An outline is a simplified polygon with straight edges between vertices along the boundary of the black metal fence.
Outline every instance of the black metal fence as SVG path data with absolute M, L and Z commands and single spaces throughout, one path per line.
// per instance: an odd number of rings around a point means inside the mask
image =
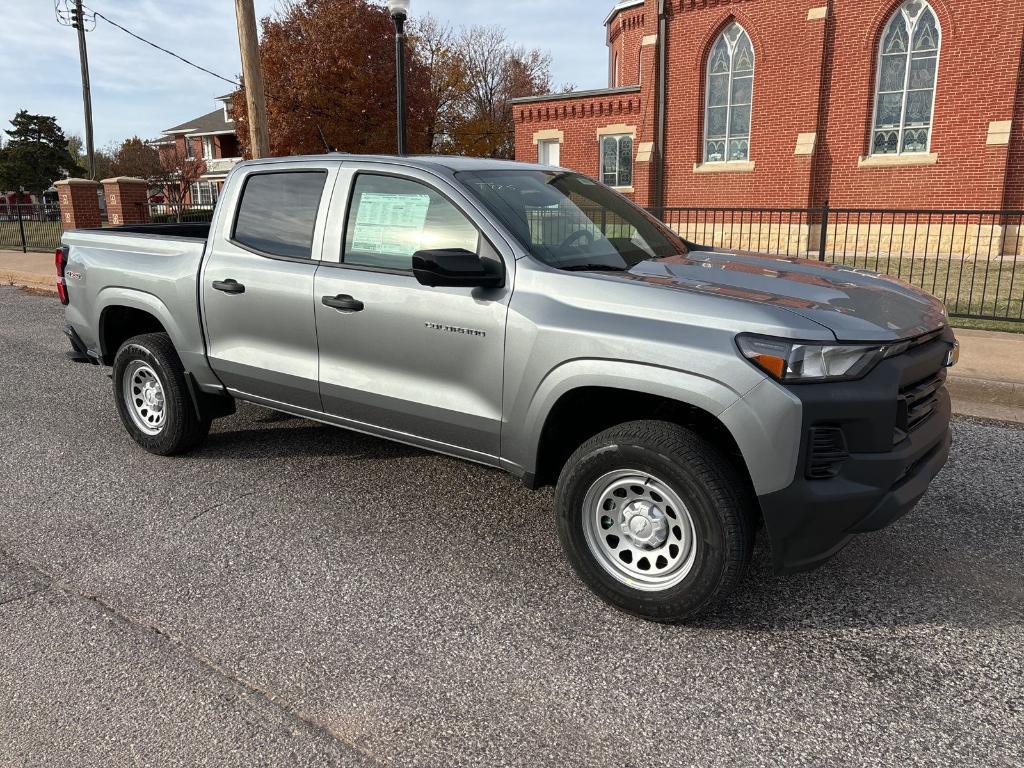
M 825 207 L 812 209 L 694 208 L 655 209 L 651 211 L 687 240 L 707 245 L 789 257 L 809 258 L 854 268 L 883 273 L 923 289 L 944 300 L 952 316 L 990 320 L 1024 322 L 1024 212 L 996 210 L 886 210 Z
M 26 204 L 12 204 L 0 200 L 0 250 L 43 251 L 53 251 L 59 246 L 62 230 L 59 207 L 56 203 Z
M 153 223 L 184 223 L 207 222 L 212 220 L 215 205 L 184 204 L 179 206 L 168 204 L 147 203 L 149 220 Z

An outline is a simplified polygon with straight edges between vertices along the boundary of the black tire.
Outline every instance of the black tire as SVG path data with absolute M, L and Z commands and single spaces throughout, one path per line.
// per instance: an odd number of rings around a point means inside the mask
M 670 422 L 638 421 L 615 426 L 588 440 L 571 456 L 561 472 L 556 491 L 557 528 L 561 543 L 574 570 L 597 595 L 622 611 L 656 621 L 682 623 L 710 610 L 738 586 L 750 562 L 757 516 L 749 485 L 723 453 L 693 432 Z M 612 574 L 601 558 L 587 541 L 585 516 L 584 501 L 589 489 L 610 473 L 627 469 L 648 473 L 668 485 L 689 511 L 693 534 L 692 565 L 679 582 L 657 591 L 633 588 Z
M 126 341 L 119 349 L 114 360 L 112 380 L 116 405 L 123 424 L 131 437 L 148 452 L 164 456 L 176 455 L 190 451 L 202 443 L 209 432 L 211 420 L 198 418 L 186 381 L 184 370 L 179 357 L 169 337 L 162 332 L 136 336 Z M 125 374 L 136 360 L 144 363 L 155 373 L 163 392 L 163 420 L 156 434 L 149 434 L 137 425 L 130 411 L 131 405 L 126 401 L 124 389 Z

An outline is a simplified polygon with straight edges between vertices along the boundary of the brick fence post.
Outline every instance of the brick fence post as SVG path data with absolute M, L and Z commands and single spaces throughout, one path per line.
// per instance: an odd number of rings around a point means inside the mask
M 102 180 L 108 215 L 108 223 L 113 226 L 149 223 L 148 184 L 145 180 L 128 177 L 116 177 Z
M 101 227 L 101 220 L 98 193 L 99 183 L 91 180 L 74 178 L 57 181 L 54 185 L 58 192 L 62 226 L 64 230 L 73 229 L 96 228 Z

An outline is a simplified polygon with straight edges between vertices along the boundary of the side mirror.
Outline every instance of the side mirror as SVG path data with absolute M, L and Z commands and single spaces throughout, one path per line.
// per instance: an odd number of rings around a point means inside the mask
M 482 260 L 476 253 L 463 249 L 436 249 L 416 252 L 412 257 L 413 273 L 420 284 L 431 287 L 476 287 L 497 288 L 504 285 L 504 271 L 500 263 Z

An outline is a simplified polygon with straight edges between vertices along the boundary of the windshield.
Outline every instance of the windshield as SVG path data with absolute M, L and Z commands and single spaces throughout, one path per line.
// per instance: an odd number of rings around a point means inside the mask
M 575 173 L 534 170 L 489 170 L 458 173 L 458 178 L 514 233 L 534 257 L 555 268 L 586 270 L 626 270 L 643 261 L 687 254 L 687 247 L 680 238 L 643 210 L 593 180 Z

